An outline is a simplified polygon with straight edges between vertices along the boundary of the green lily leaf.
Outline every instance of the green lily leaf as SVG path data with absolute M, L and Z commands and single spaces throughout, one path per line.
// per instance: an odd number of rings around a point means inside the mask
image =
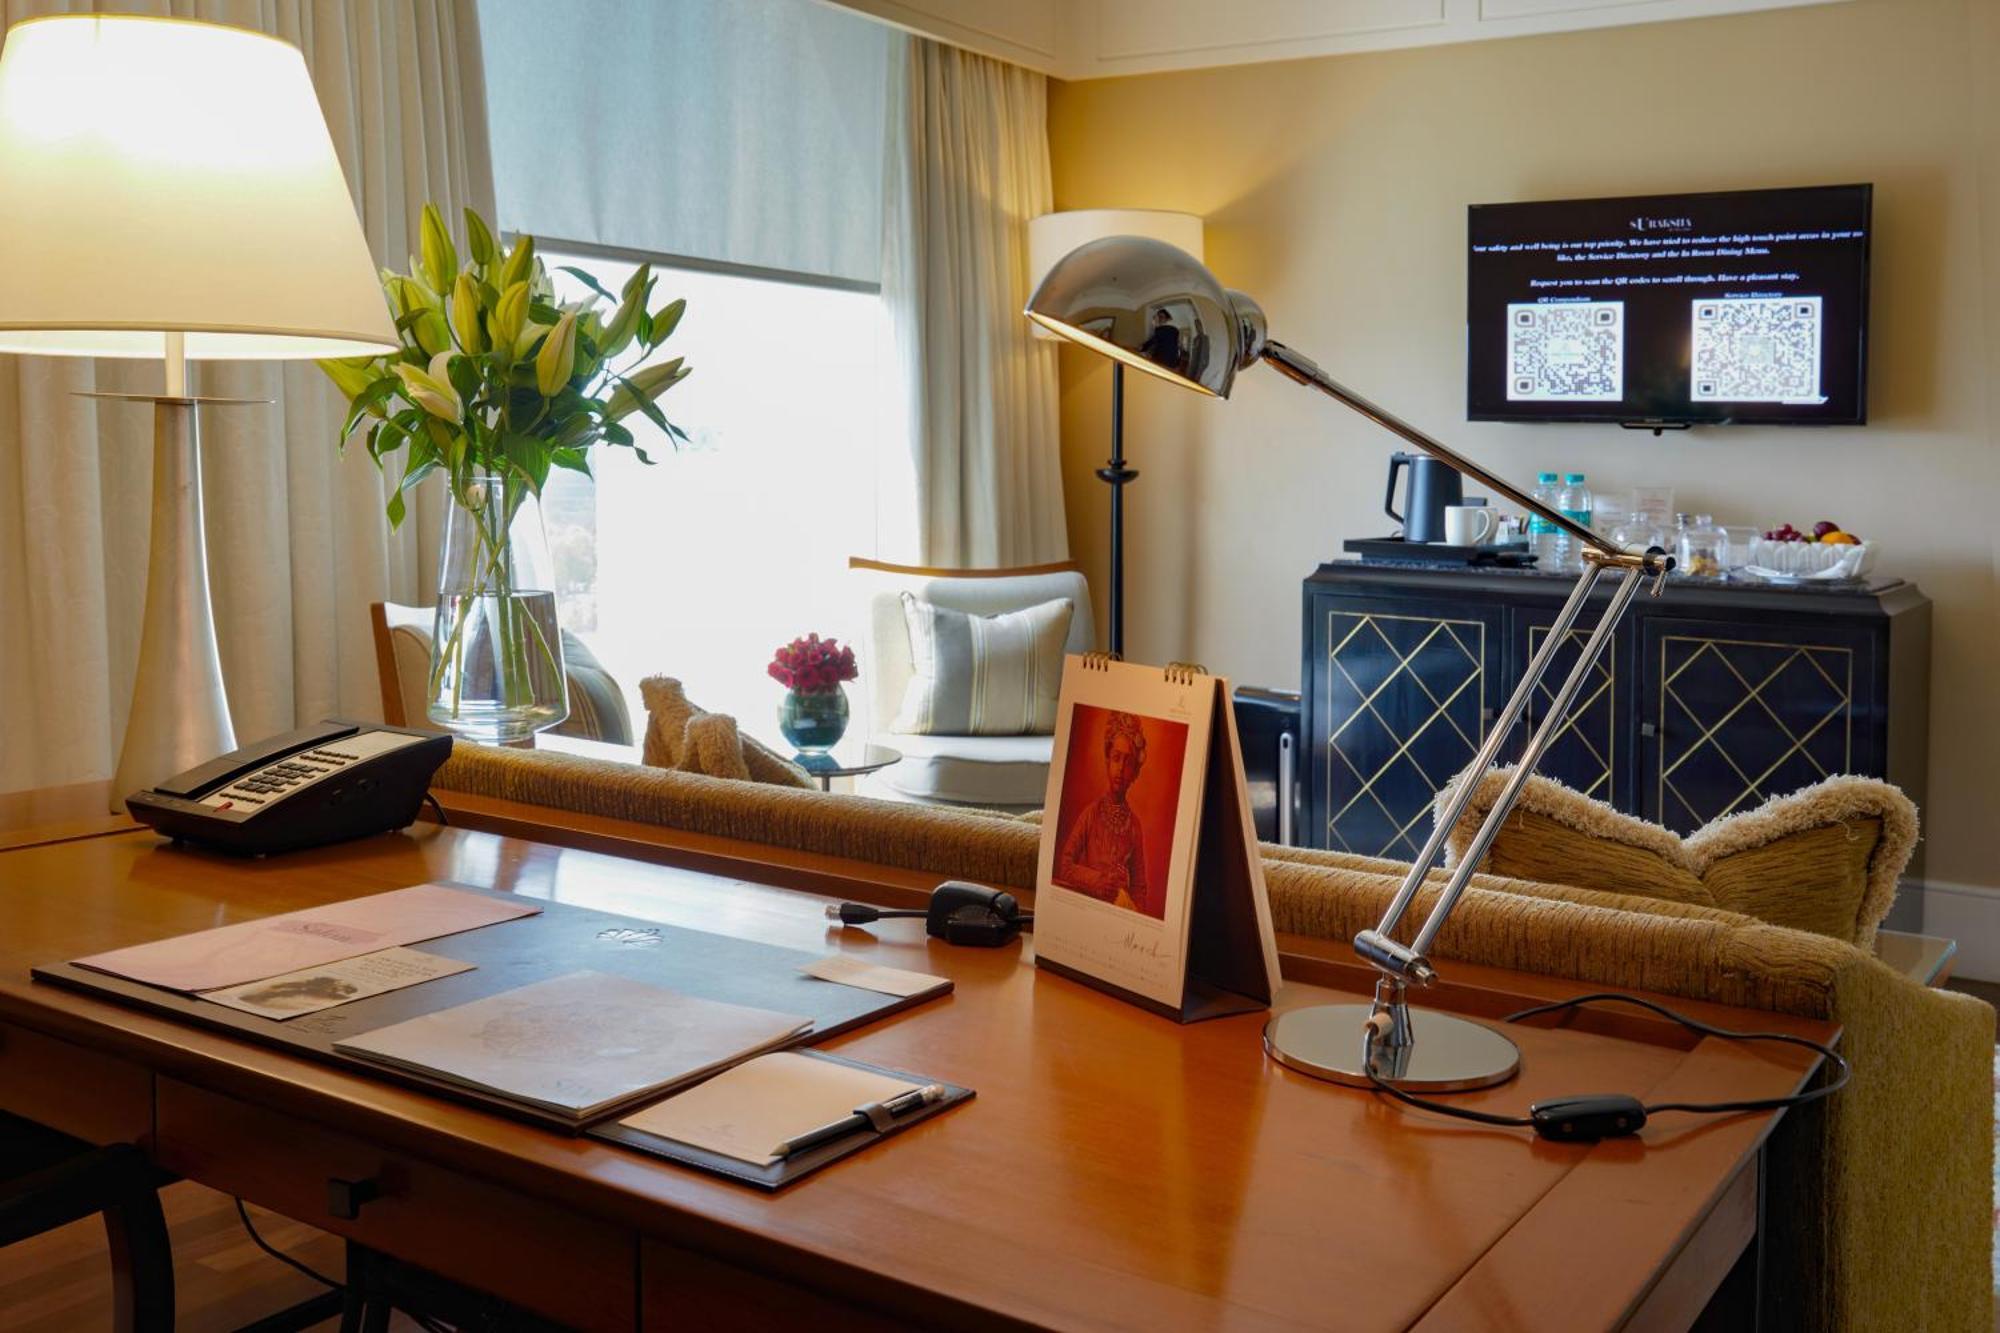
M 560 267 L 560 271 L 570 275 L 582 283 L 598 296 L 605 300 L 615 302 L 616 298 L 591 275 L 587 271 L 575 266 L 565 265 Z
M 353 399 L 338 438 L 344 442 L 352 433 L 364 415 L 385 416 L 382 406 L 401 385 L 396 376 L 386 376 L 374 381 Z

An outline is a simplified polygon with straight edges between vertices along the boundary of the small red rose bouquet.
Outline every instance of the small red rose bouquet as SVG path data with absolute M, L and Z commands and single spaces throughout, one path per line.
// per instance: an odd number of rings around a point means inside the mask
M 857 679 L 858 671 L 852 647 L 840 645 L 835 639 L 822 639 L 815 633 L 797 639 L 778 649 L 767 669 L 769 675 L 787 688 L 800 694 L 822 694 L 834 692 L 841 683 Z

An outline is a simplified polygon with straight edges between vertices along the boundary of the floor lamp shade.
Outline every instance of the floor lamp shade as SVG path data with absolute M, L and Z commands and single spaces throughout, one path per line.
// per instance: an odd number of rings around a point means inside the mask
M 1202 218 L 1192 214 L 1163 210 L 1135 209 L 1093 209 L 1056 212 L 1031 219 L 1029 226 L 1029 290 L 1034 292 L 1060 260 L 1085 244 L 1112 236 L 1138 236 L 1170 244 L 1200 262 L 1204 258 Z M 1038 336 L 1057 337 L 1037 326 Z
M 8 30 L 0 57 L 0 253 L 8 257 L 8 280 L 0 292 L 0 352 L 164 358 L 170 333 L 183 333 L 186 358 L 270 360 L 354 356 L 393 350 L 398 340 L 302 54 L 289 43 L 247 30 L 173 19 L 82 15 L 25 21 Z
M 256 32 L 189 21 L 129 16 L 78 15 L 26 21 L 8 30 L 0 50 L 0 250 L 9 268 L 0 290 L 0 353 L 163 359 L 165 391 L 155 399 L 151 522 L 144 616 L 131 705 L 112 789 L 112 803 L 235 748 L 211 608 L 204 538 L 196 402 L 186 377 L 188 360 L 337 358 L 393 352 L 399 341 L 303 56 L 296 47 Z

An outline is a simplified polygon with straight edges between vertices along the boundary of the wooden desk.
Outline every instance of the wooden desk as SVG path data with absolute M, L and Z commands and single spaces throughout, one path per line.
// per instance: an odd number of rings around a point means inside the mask
M 143 830 L 0 851 L 0 1107 L 99 1141 L 137 1140 L 169 1169 L 587 1328 L 944 1327 L 1374 1329 L 1685 1327 L 1731 1271 L 1753 1271 L 1761 1146 L 1776 1117 L 1665 1118 L 1640 1141 L 1569 1147 L 1432 1118 L 1276 1067 L 1259 1048 L 1260 1015 L 1181 1027 L 1026 965 L 1023 949 L 959 950 L 925 940 L 915 923 L 884 923 L 875 934 L 827 929 L 820 899 L 795 891 L 479 832 L 419 824 L 408 833 L 254 863 L 172 848 Z M 30 965 L 429 879 L 467 880 L 542 898 L 952 975 L 957 993 L 829 1044 L 853 1056 L 973 1085 L 978 1099 L 775 1196 L 29 981 Z M 1812 1071 L 1803 1053 L 1696 1042 L 1653 1020 L 1598 1017 L 1565 1031 L 1519 1030 L 1523 1076 L 1466 1104 L 1514 1111 L 1551 1094 L 1625 1088 L 1650 1098 L 1763 1096 L 1795 1089 Z M 1548 979 L 1455 967 L 1446 1001 L 1486 1012 L 1574 990 Z M 1359 982 L 1336 946 L 1289 941 L 1294 972 Z M 350 1221 L 327 1215 L 327 1180 L 376 1179 L 383 1193 Z M 1688 1003 L 1713 1021 L 1833 1037 L 1831 1026 Z M 1284 1007 L 1328 999 L 1325 989 L 1288 981 Z

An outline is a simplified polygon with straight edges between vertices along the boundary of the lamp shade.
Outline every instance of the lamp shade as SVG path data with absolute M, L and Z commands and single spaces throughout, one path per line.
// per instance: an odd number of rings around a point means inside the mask
M 1195 390 L 1227 398 L 1236 372 L 1255 363 L 1265 343 L 1265 321 L 1261 309 L 1245 294 L 1224 289 L 1200 261 L 1172 244 L 1141 236 L 1119 235 L 1087 243 L 1058 260 L 1036 289 L 1025 312 L 1036 324 L 1131 366 Z
M 1203 221 L 1197 215 L 1165 210 L 1135 209 L 1090 209 L 1056 212 L 1030 219 L 1028 232 L 1030 277 L 1029 290 L 1034 290 L 1061 258 L 1084 244 L 1116 235 L 1146 236 L 1171 244 L 1200 260 L 1203 256 Z M 1060 336 L 1037 323 L 1032 327 L 1037 338 L 1052 339 Z
M 0 352 L 161 358 L 168 333 L 183 333 L 189 359 L 289 359 L 352 356 L 393 350 L 398 340 L 302 54 L 289 43 L 242 29 L 172 19 L 83 15 L 26 21 L 8 30 L 0 56 L 0 250 L 9 271 L 0 289 Z
M 1030 289 L 1036 287 L 1061 258 L 1086 243 L 1113 236 L 1126 235 L 1149 237 L 1177 247 L 1199 261 L 1203 259 L 1203 219 L 1193 214 L 1163 210 L 1135 209 L 1091 209 L 1057 212 L 1036 217 L 1029 222 Z

